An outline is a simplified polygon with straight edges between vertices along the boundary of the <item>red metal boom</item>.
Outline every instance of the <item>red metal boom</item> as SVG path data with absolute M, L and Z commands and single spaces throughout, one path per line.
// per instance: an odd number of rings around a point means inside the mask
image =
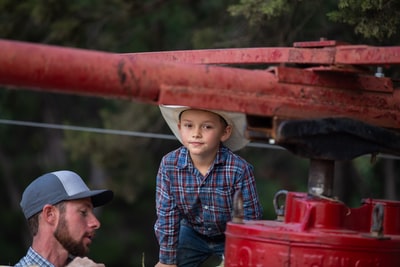
M 122 98 L 155 104 L 179 104 L 199 107 L 243 112 L 252 115 L 267 117 L 302 118 L 337 117 L 347 117 L 382 127 L 393 128 L 400 128 L 400 91 L 394 89 L 392 80 L 384 77 L 375 77 L 373 72 L 358 67 L 363 66 L 391 65 L 400 64 L 400 47 L 378 47 L 341 45 L 333 41 L 298 43 L 293 47 L 228 49 L 117 54 L 4 40 L 0 40 L 0 84 L 12 87 L 77 94 Z M 281 65 L 266 69 L 252 69 L 234 68 L 238 65 L 253 64 Z M 215 66 L 215 64 L 230 64 L 233 66 Z

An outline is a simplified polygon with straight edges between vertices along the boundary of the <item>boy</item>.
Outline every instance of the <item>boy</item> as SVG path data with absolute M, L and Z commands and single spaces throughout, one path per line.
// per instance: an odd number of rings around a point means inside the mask
M 223 257 L 226 223 L 231 220 L 233 197 L 236 191 L 240 190 L 243 195 L 244 218 L 251 220 L 262 219 L 262 210 L 258 198 L 252 166 L 243 159 L 232 152 L 244 147 L 248 142 L 243 136 L 246 122 L 244 114 L 203 110 L 180 106 L 160 106 L 162 115 L 175 135 L 183 145 L 179 148 L 165 155 L 161 162 L 157 176 L 156 195 L 157 220 L 154 227 L 160 246 L 159 261 L 155 266 L 180 266 L 184 267 L 198 266 L 213 254 Z

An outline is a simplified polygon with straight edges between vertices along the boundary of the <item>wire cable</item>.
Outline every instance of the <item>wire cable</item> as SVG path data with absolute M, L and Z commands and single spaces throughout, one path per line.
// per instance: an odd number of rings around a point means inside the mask
M 177 140 L 175 136 L 173 135 L 164 134 L 150 133 L 134 131 L 120 130 L 99 128 L 69 125 L 55 124 L 48 123 L 34 122 L 14 120 L 0 119 L 0 124 L 21 126 L 51 129 L 66 130 L 87 132 L 104 134 L 119 135 L 147 138 L 163 139 L 170 140 Z M 246 146 L 260 148 L 279 149 L 284 150 L 284 148 L 274 145 L 267 144 L 261 143 L 250 143 Z
M 0 119 L 0 124 L 21 126 L 42 128 L 64 130 L 78 131 L 94 133 L 129 136 L 145 138 L 149 138 L 169 140 L 177 140 L 177 138 L 173 135 L 141 132 L 135 131 L 120 130 L 99 128 L 80 126 L 68 125 L 45 123 L 24 121 L 14 120 Z M 247 145 L 249 147 L 270 149 L 287 150 L 281 146 L 255 142 L 252 142 Z M 378 157 L 382 158 L 400 160 L 400 157 L 392 155 L 384 154 L 379 154 Z M 368 156 L 367 154 L 363 156 Z

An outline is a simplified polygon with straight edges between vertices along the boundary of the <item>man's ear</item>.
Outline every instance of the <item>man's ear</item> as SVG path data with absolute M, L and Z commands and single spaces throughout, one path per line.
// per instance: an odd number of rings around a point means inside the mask
M 48 204 L 47 204 L 43 207 L 42 212 L 42 214 L 41 215 L 43 220 L 51 224 L 55 223 L 57 220 L 59 212 L 58 211 L 56 207 L 52 205 Z
M 223 142 L 224 142 L 229 139 L 232 133 L 232 127 L 233 126 L 229 125 L 228 126 L 227 125 L 223 131 L 223 135 L 221 137 L 220 141 Z

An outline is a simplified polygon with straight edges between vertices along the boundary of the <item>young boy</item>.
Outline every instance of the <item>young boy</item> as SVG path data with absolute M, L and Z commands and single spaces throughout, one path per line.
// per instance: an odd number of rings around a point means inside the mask
M 244 219 L 255 220 L 262 218 L 262 210 L 258 198 L 252 166 L 243 159 L 232 152 L 244 147 L 248 142 L 243 135 L 245 129 L 246 121 L 244 114 L 203 110 L 180 106 L 160 106 L 161 113 L 174 134 L 183 145 L 179 148 L 165 155 L 161 162 L 157 176 L 156 193 L 156 201 L 157 219 L 154 228 L 160 246 L 159 261 L 155 266 L 198 266 L 213 255 L 223 256 L 226 224 L 231 219 L 234 192 L 241 190 L 243 197 Z

